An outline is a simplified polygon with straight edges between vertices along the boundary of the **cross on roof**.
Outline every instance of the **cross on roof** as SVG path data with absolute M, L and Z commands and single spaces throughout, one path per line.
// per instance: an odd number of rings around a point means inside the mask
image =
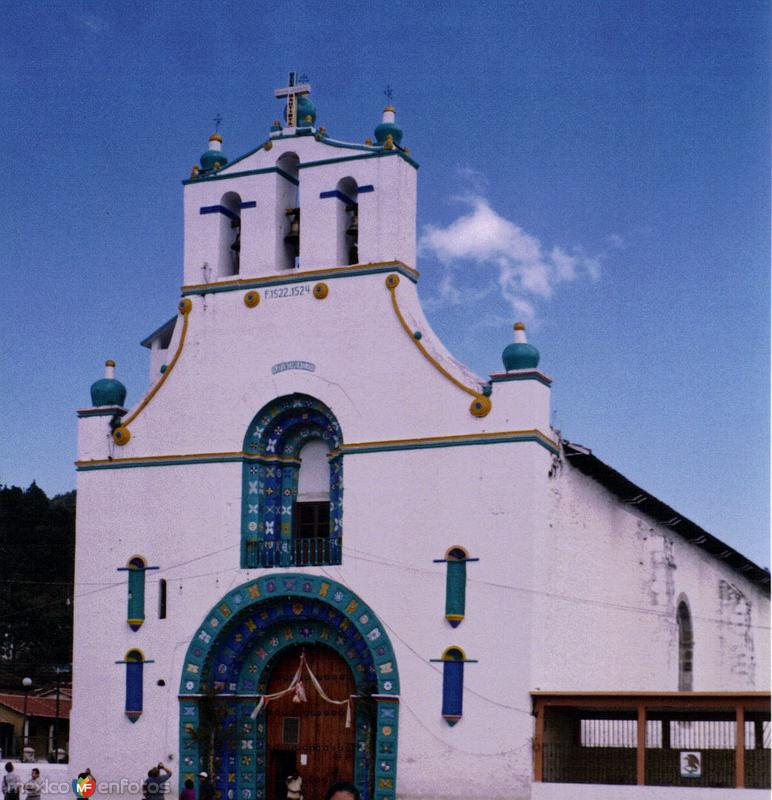
M 215 131 L 217 132 L 219 131 L 219 127 L 223 120 L 223 119 L 219 113 L 218 113 L 213 120 L 214 121 L 216 126 Z
M 275 90 L 275 98 L 287 97 L 287 103 L 286 107 L 287 117 L 286 123 L 288 127 L 297 127 L 297 97 L 311 92 L 310 84 L 306 82 L 297 83 L 296 71 L 289 72 L 289 80 L 287 86 Z M 308 80 L 304 74 L 301 78 Z
M 384 95 L 386 96 L 389 101 L 391 101 L 393 96 L 393 90 L 391 86 L 389 85 L 388 84 L 384 91 Z

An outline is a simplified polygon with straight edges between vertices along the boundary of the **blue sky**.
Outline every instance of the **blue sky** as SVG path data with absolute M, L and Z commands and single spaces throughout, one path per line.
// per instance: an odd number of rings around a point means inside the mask
M 88 388 L 113 356 L 133 404 L 146 386 L 147 353 L 137 342 L 174 313 L 182 275 L 182 184 L 203 150 L 217 113 L 223 116 L 224 151 L 233 158 L 262 142 L 282 106 L 272 96 L 291 68 L 309 74 L 320 123 L 335 137 L 361 143 L 379 121 L 387 84 L 419 172 L 420 289 L 433 325 L 455 355 L 484 375 L 497 370 L 514 321 L 523 318 L 553 385 L 554 422 L 567 438 L 585 445 L 640 485 L 765 566 L 769 563 L 769 177 L 768 11 L 762 2 L 539 2 L 390 3 L 4 3 L 0 42 L 0 97 L 4 146 L 2 348 L 0 371 L 0 483 L 27 485 L 34 479 L 51 495 L 74 487 L 75 409 L 88 404 Z

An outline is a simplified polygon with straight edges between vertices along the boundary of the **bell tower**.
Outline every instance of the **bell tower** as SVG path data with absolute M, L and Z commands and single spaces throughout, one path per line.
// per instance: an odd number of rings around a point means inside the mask
M 274 121 L 265 140 L 241 157 L 230 161 L 223 151 L 223 137 L 217 132 L 210 136 L 207 149 L 185 184 L 185 234 L 184 279 L 186 286 L 260 279 L 316 270 L 397 261 L 415 269 L 416 255 L 416 164 L 402 144 L 403 131 L 397 126 L 394 106 L 388 105 L 375 132 L 375 142 L 368 137 L 362 145 L 332 139 L 325 127 L 317 127 L 317 114 L 308 80 L 291 71 L 287 85 L 275 90 L 275 97 L 285 101 L 284 122 Z

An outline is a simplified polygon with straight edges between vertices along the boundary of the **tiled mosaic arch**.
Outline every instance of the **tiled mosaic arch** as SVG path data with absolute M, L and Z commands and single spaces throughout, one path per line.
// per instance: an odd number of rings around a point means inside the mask
M 355 716 L 357 747 L 354 778 L 365 796 L 381 800 L 395 798 L 399 683 L 397 665 L 388 635 L 370 608 L 353 591 L 326 577 L 286 573 L 253 580 L 229 592 L 209 613 L 188 647 L 180 687 L 180 758 L 181 762 L 180 789 L 187 777 L 194 778 L 202 767 L 197 743 L 189 731 L 198 724 L 198 698 L 211 691 L 223 698 L 239 734 L 231 751 L 223 751 L 223 773 L 219 777 L 224 800 L 263 800 L 265 789 L 266 744 L 262 718 L 249 718 L 272 659 L 287 646 L 307 643 L 328 646 L 340 654 L 353 671 L 358 691 L 372 695 L 377 707 L 373 721 L 359 708 Z M 372 770 L 374 785 L 369 785 Z
M 337 452 L 343 441 L 341 429 L 331 410 L 322 402 L 304 394 L 294 394 L 275 399 L 261 408 L 248 427 L 243 446 L 244 457 L 242 499 L 242 540 L 241 565 L 245 568 L 280 565 L 289 566 L 293 505 L 297 495 L 300 450 L 309 441 L 322 440 L 334 455 L 329 459 L 330 473 L 330 532 L 331 546 L 338 551 L 342 528 L 342 456 Z M 266 561 L 266 553 L 272 557 Z

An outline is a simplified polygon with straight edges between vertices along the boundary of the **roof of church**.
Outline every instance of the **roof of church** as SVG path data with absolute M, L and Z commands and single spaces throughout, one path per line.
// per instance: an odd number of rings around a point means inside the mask
M 749 580 L 764 587 L 768 593 L 770 589 L 770 572 L 751 561 L 737 551 L 690 520 L 681 515 L 671 507 L 635 484 L 595 456 L 590 449 L 566 440 L 562 440 L 563 451 L 569 462 L 581 472 L 599 483 L 624 503 L 638 509 L 658 523 L 669 528 L 716 559 L 722 560 Z

